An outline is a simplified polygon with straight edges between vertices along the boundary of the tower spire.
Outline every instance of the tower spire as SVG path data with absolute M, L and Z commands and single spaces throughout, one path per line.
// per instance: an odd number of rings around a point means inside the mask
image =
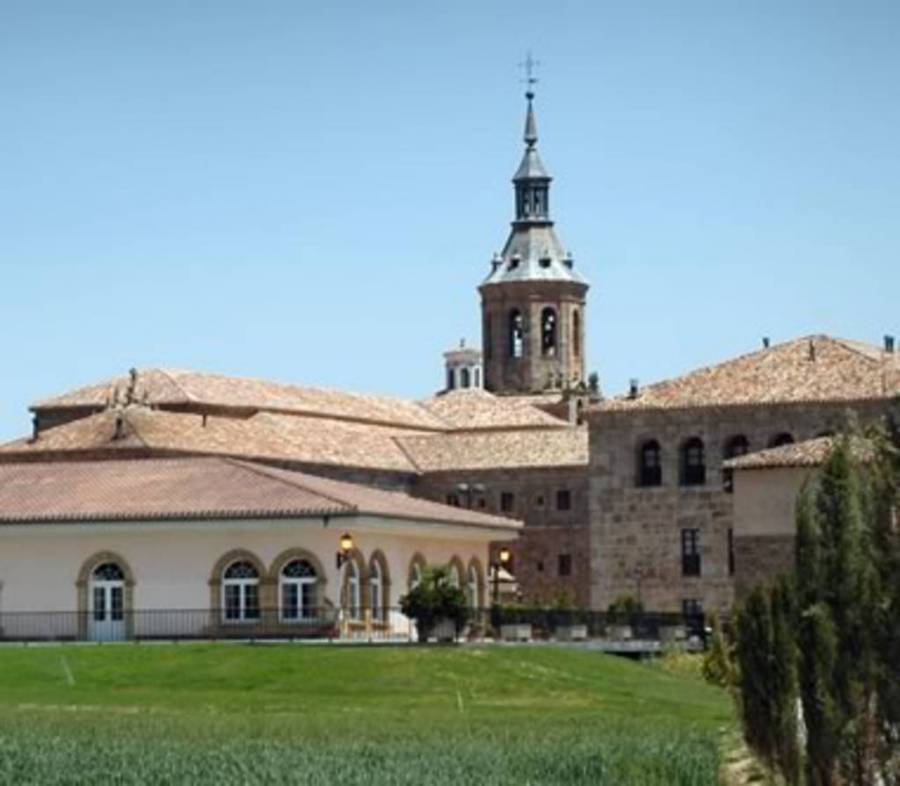
M 524 140 L 529 150 L 535 147 L 538 140 L 537 129 L 533 107 L 533 100 L 535 96 L 534 89 L 534 85 L 538 82 L 538 78 L 534 75 L 536 67 L 541 64 L 533 58 L 531 52 L 529 51 L 524 62 L 521 64 L 525 71 L 526 76 L 524 80 L 526 87 L 527 110 L 524 137 Z

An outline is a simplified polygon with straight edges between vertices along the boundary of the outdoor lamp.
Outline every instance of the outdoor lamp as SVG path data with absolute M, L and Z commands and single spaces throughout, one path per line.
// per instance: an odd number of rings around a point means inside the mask
M 340 549 L 336 556 L 336 560 L 337 568 L 340 569 L 349 556 L 349 555 L 353 548 L 353 537 L 348 533 L 344 533 L 340 539 Z
M 505 565 L 509 563 L 511 558 L 511 553 L 510 549 L 506 547 L 502 547 L 499 551 L 499 560 L 501 565 Z

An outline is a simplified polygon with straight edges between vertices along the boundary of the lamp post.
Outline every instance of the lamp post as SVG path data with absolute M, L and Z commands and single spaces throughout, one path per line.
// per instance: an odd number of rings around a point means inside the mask
M 491 562 L 491 567 L 493 586 L 493 604 L 496 605 L 499 603 L 499 594 L 500 570 L 506 566 L 510 561 L 511 555 L 510 549 L 504 546 L 498 551 L 498 560 Z

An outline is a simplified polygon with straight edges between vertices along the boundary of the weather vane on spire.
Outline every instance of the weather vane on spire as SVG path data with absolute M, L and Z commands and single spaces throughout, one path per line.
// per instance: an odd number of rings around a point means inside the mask
M 527 51 L 526 59 L 519 66 L 525 70 L 525 79 L 523 81 L 527 86 L 527 97 L 533 98 L 533 86 L 540 80 L 534 75 L 537 68 L 541 63 L 533 58 L 531 51 Z

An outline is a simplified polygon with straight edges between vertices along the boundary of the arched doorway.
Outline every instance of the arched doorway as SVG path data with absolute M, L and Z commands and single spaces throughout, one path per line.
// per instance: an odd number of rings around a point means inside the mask
M 96 641 L 123 641 L 127 636 L 125 616 L 125 590 L 126 580 L 124 570 L 116 562 L 104 562 L 93 570 L 90 577 L 89 598 L 89 639 Z

